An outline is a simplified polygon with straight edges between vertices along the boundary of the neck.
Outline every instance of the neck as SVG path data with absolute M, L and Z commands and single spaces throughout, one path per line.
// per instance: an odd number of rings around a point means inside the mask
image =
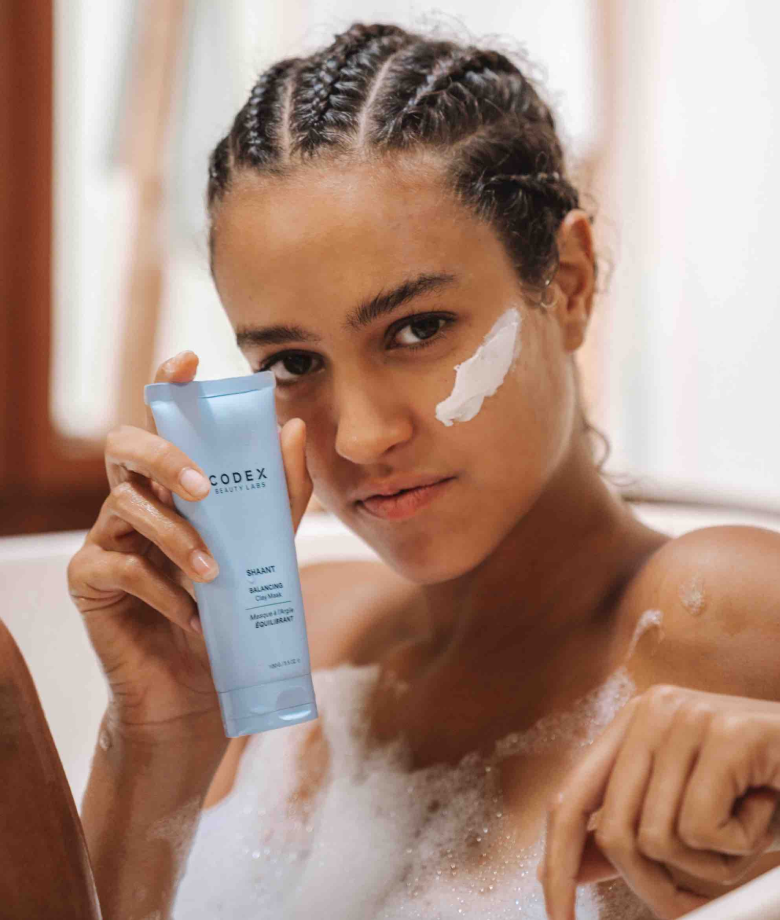
M 664 537 L 639 523 L 622 500 L 608 489 L 595 467 L 584 439 L 574 439 L 572 449 L 537 498 L 503 541 L 481 564 L 458 578 L 422 587 L 418 620 L 426 630 L 425 642 L 438 660 L 457 661 L 498 661 L 503 654 L 517 657 L 520 648 L 523 662 L 543 662 L 549 667 L 551 649 L 571 648 L 571 643 L 604 628 L 604 619 L 616 605 L 610 602 L 639 550 L 664 541 Z

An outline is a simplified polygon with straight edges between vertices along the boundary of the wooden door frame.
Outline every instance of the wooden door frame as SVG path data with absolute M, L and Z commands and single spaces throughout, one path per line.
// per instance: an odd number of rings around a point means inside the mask
M 3 376 L 0 418 L 0 535 L 90 527 L 108 489 L 101 445 L 61 436 L 51 425 L 49 402 L 52 311 L 53 42 L 53 0 L 11 0 L 0 5 L 0 176 L 0 297 L 3 307 L 0 317 L 0 364 Z

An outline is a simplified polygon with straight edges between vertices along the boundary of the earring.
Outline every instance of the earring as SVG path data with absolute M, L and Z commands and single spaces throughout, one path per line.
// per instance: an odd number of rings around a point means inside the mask
M 552 278 L 548 278 L 545 282 L 542 297 L 539 304 L 545 311 L 548 311 L 555 305 L 556 299 L 555 291 L 551 291 L 552 295 L 552 299 L 549 303 L 545 299 L 550 285 L 552 281 Z

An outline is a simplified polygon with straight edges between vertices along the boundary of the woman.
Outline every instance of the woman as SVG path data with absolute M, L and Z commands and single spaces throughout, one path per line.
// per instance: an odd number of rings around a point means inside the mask
M 759 573 L 778 553 L 778 535 L 754 528 L 709 528 L 675 540 L 640 523 L 603 481 L 592 454 L 574 357 L 589 328 L 597 273 L 590 219 L 569 179 L 552 115 L 531 81 L 503 54 L 412 34 L 396 26 L 356 24 L 311 58 L 283 60 L 264 73 L 211 158 L 208 191 L 211 271 L 224 308 L 253 371 L 272 370 L 295 527 L 312 495 L 377 551 L 385 563 L 324 564 L 301 572 L 320 717 L 315 723 L 226 742 L 200 631 L 188 627 L 193 605 L 191 549 L 209 549 L 173 509 L 171 490 L 192 500 L 177 477 L 193 461 L 149 431 L 123 426 L 109 435 L 106 454 L 112 494 L 68 574 L 112 693 L 81 814 L 104 909 L 168 912 L 187 863 L 177 907 L 181 917 L 224 916 L 352 917 L 544 915 L 544 899 L 531 871 L 539 862 L 547 805 L 583 752 L 626 701 L 662 683 L 777 701 L 774 659 L 754 630 L 735 640 L 720 602 L 746 590 L 726 563 L 741 553 L 744 574 Z M 729 887 L 675 870 L 681 891 L 661 903 L 628 864 L 623 876 L 578 889 L 578 916 L 653 917 L 653 910 L 688 910 Z M 191 380 L 197 364 L 191 351 L 163 364 L 155 380 Z M 742 625 L 769 628 L 766 606 L 744 614 Z M 201 821 L 197 846 L 187 862 L 204 798 L 218 786 Z

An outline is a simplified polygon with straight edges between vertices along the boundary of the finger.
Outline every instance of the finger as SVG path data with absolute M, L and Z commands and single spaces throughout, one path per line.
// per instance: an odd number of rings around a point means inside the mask
M 675 714 L 670 731 L 656 752 L 650 782 L 644 799 L 637 837 L 639 851 L 648 858 L 682 870 L 701 879 L 727 884 L 737 871 L 742 875 L 749 865 L 737 865 L 737 858 L 688 847 L 677 832 L 678 818 L 689 782 L 707 732 L 712 712 L 682 706 Z
M 669 725 L 669 711 L 656 705 L 653 710 L 640 711 L 628 728 L 609 780 L 596 833 L 596 841 L 609 861 L 616 867 L 631 890 L 659 916 L 679 917 L 703 904 L 707 900 L 679 888 L 663 862 L 649 859 L 640 850 L 637 844 L 637 832 L 646 792 L 652 779 L 655 745 L 665 747 Z
M 309 503 L 313 489 L 313 484 L 307 468 L 305 453 L 307 429 L 302 419 L 296 418 L 289 420 L 283 427 L 280 434 L 280 440 L 285 472 L 286 482 L 294 531 L 297 531 L 301 519 Z
M 122 425 L 109 432 L 106 440 L 105 455 L 107 475 L 112 489 L 128 479 L 137 483 L 139 476 L 155 480 L 187 501 L 198 501 L 210 493 L 210 484 L 204 470 L 177 446 L 155 434 L 134 426 Z M 203 489 L 197 492 L 189 490 L 186 472 L 193 469 L 203 477 Z
M 140 483 L 127 483 L 113 490 L 102 511 L 106 518 L 113 516 L 117 519 L 118 527 L 114 528 L 108 519 L 101 529 L 99 540 L 104 549 L 122 552 L 128 552 L 124 531 L 126 523 L 136 533 L 155 544 L 166 557 L 195 580 L 202 582 L 212 581 L 219 573 L 219 567 L 197 530 L 176 511 L 155 498 L 148 486 Z M 210 572 L 203 566 L 203 557 L 214 562 Z M 113 535 L 115 528 L 119 533 L 118 537 Z
M 643 901 L 657 910 L 669 907 L 669 899 L 674 887 L 664 869 L 643 856 L 637 847 L 636 830 L 640 819 L 645 794 L 650 782 L 653 766 L 654 745 L 663 739 L 666 714 L 641 712 L 632 721 L 625 734 L 609 778 L 595 834 L 595 840 L 610 863 L 615 867 L 635 894 Z
M 149 484 L 156 497 L 162 502 L 170 507 L 175 508 L 175 505 L 173 501 L 171 490 L 153 480 L 151 480 Z
M 641 900 L 663 916 L 678 916 L 703 902 L 690 900 L 691 896 L 678 890 L 672 878 L 664 866 L 645 857 L 638 849 L 636 836 L 646 792 L 651 781 L 655 749 L 664 746 L 671 724 L 672 711 L 659 700 L 653 707 L 640 708 L 626 730 L 609 777 L 595 835 L 596 841 L 608 860 L 617 868 L 627 884 Z M 669 701 L 672 707 L 679 705 L 673 697 Z
M 620 872 L 607 858 L 596 842 L 594 832 L 588 830 L 576 881 L 577 885 L 591 884 L 595 882 L 620 877 Z
M 196 604 L 188 593 L 142 555 L 113 552 L 93 544 L 81 550 L 83 554 L 78 571 L 74 573 L 71 582 L 71 592 L 84 619 L 90 621 L 90 627 L 98 630 L 101 616 L 117 615 L 114 610 L 106 612 L 107 596 L 117 593 L 138 598 L 170 621 L 190 634 L 196 634 L 189 625 L 191 619 L 198 611 Z
M 776 812 L 780 796 L 775 790 L 768 787 L 750 788 L 737 802 L 735 819 L 746 828 L 747 837 L 756 841 L 750 853 L 741 858 L 736 856 L 721 856 L 725 860 L 729 860 L 739 877 L 753 865 L 760 855 L 771 849 L 779 849 L 774 846 L 777 834 L 776 821 Z
M 773 810 L 765 796 L 747 796 L 741 805 L 737 801 L 753 787 L 766 786 L 780 790 L 777 780 L 773 775 L 777 770 L 776 762 L 768 754 L 766 745 L 778 737 L 777 721 L 762 713 L 713 719 L 688 785 L 680 811 L 678 834 L 685 844 L 696 849 L 707 849 L 736 856 L 752 853 L 767 833 Z
M 159 366 L 154 379 L 153 383 L 166 382 L 177 382 L 181 383 L 188 382 L 194 378 L 199 361 L 198 355 L 190 350 L 186 350 L 165 361 Z M 146 424 L 147 430 L 154 434 L 158 433 L 150 405 L 145 405 L 146 411 Z
M 544 860 L 542 871 L 546 909 L 551 920 L 567 920 L 574 917 L 574 904 L 576 892 L 576 878 L 582 857 L 590 814 L 600 808 L 610 774 L 627 729 L 637 710 L 639 698 L 633 698 L 619 713 L 593 745 L 585 759 L 579 763 L 569 775 L 564 786 L 550 804 Z
M 185 589 L 197 605 L 198 601 L 192 579 L 188 576 L 186 572 L 179 567 L 171 565 L 168 557 L 155 544 L 150 544 L 148 551 L 143 553 L 151 562 L 159 568 L 178 585 Z
M 780 795 L 775 794 L 775 808 L 772 816 L 770 820 L 767 836 L 770 841 L 768 852 L 780 852 Z

